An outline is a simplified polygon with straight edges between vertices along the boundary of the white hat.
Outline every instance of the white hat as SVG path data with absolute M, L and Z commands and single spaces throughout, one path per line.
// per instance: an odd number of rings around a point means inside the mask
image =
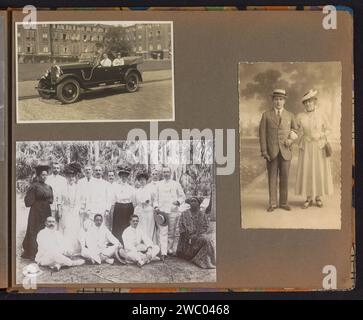
M 319 91 L 312 89 L 310 90 L 306 93 L 304 95 L 302 99 L 302 103 L 303 103 L 308 100 L 312 98 L 316 98 L 316 97 L 318 93 L 318 92 Z
M 281 96 L 286 98 L 287 96 L 286 90 L 282 89 L 274 89 L 272 95 L 273 96 Z

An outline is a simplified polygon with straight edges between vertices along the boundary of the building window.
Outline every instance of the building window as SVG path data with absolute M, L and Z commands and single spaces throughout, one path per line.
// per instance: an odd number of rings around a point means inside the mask
M 67 39 L 67 35 L 66 34 L 62 34 L 62 39 L 65 40 Z
M 152 38 L 153 34 L 153 32 L 151 30 L 149 33 L 149 39 Z
M 142 46 L 139 46 L 139 50 L 141 53 L 142 49 Z
M 44 48 L 43 46 L 43 51 L 44 53 L 48 53 L 49 51 L 48 52 L 48 48 L 46 45 Z
M 138 39 L 142 39 L 142 36 L 140 35 L 138 35 Z
M 22 50 L 21 46 L 18 46 L 18 53 L 22 52 Z
M 149 46 L 149 50 L 152 51 L 153 49 L 153 45 L 151 43 Z
M 157 32 L 157 38 L 160 39 L 161 35 L 161 33 L 159 29 Z
M 27 46 L 27 53 L 31 53 L 31 47 L 29 46 Z
M 157 50 L 161 50 L 161 44 L 158 44 L 157 46 Z
M 47 33 L 43 33 L 42 36 L 43 40 L 49 39 L 48 38 L 48 34 Z
M 64 53 L 67 53 L 68 49 L 67 51 L 67 47 L 64 47 Z

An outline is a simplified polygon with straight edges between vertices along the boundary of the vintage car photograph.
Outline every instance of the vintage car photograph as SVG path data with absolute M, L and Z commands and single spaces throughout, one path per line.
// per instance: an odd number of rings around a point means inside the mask
M 54 97 L 63 103 L 73 103 L 79 99 L 81 92 L 86 91 L 91 91 L 92 89 L 107 88 L 111 86 L 123 86 L 128 93 L 136 92 L 139 89 L 142 82 L 142 76 L 136 65 L 142 63 L 142 58 L 138 57 L 124 57 L 123 65 L 117 65 L 103 66 L 100 60 L 89 58 L 83 56 L 79 63 L 63 64 L 55 64 L 51 66 L 41 78 L 38 83 L 37 89 L 40 97 L 45 99 L 49 99 Z
M 45 24 L 36 23 L 35 28 L 30 29 L 22 23 L 16 22 L 16 55 L 15 59 L 16 77 L 16 103 L 18 123 L 44 122 L 151 121 L 174 121 L 173 41 L 172 22 L 160 21 L 150 23 L 141 21 L 81 22 L 70 21 L 66 23 L 49 22 Z

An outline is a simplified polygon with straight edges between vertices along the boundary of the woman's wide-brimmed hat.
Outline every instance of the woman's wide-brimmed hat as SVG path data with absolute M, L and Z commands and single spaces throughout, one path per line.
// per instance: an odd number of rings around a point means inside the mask
M 129 175 L 131 171 L 131 169 L 127 166 L 118 166 L 118 175 L 121 176 L 123 174 Z
M 149 178 L 149 174 L 145 171 L 141 171 L 137 173 L 136 178 L 138 180 L 140 180 L 144 178 L 144 179 L 148 180 Z
M 76 175 L 82 172 L 81 168 L 82 169 L 80 164 L 76 162 L 71 162 L 73 163 L 70 163 L 65 167 L 64 172 L 67 175 Z
M 49 161 L 44 160 L 40 160 L 35 167 L 36 168 L 34 168 L 37 174 L 37 175 L 44 171 L 45 171 L 49 172 L 50 168 L 50 166 Z
M 168 225 L 168 217 L 166 213 L 162 211 L 159 211 L 154 214 L 154 219 L 156 223 L 160 226 L 164 226 Z
M 306 92 L 302 98 L 302 103 L 303 103 L 308 100 L 314 98 L 316 99 L 317 97 L 318 91 L 314 89 L 312 89 L 307 92 Z
M 286 98 L 287 96 L 286 90 L 284 89 L 274 89 L 272 93 L 272 97 L 278 96 Z

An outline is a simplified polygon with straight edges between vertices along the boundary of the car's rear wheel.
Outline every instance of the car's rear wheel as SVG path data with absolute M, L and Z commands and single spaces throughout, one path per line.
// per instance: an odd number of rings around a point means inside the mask
M 63 81 L 57 86 L 57 97 L 61 102 L 65 104 L 74 103 L 79 98 L 80 94 L 80 85 L 78 81 L 74 79 L 67 79 Z
M 41 79 L 38 84 L 38 93 L 41 98 L 46 99 L 50 99 L 52 95 L 52 93 L 41 90 L 42 89 L 49 89 L 49 86 L 46 80 L 42 79 Z
M 129 93 L 135 92 L 139 89 L 139 85 L 140 81 L 138 74 L 135 72 L 131 72 L 131 73 L 127 75 L 125 81 L 125 85 L 127 92 L 131 92 Z

